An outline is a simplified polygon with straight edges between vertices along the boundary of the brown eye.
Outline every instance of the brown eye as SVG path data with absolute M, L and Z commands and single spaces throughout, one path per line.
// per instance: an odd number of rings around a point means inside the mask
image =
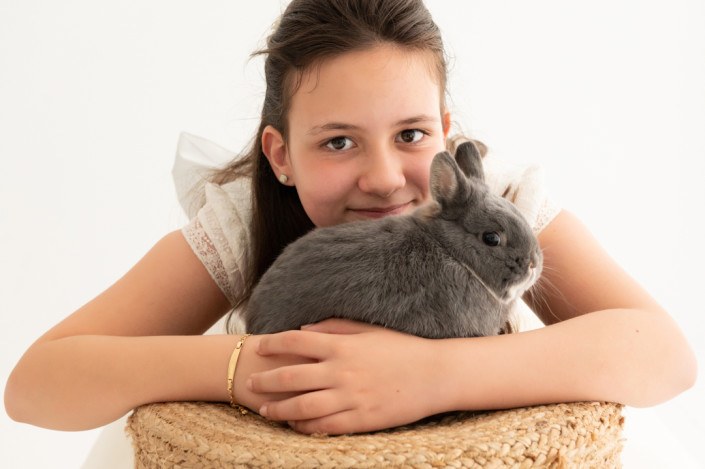
M 482 236 L 482 241 L 487 245 L 493 247 L 499 246 L 501 242 L 501 238 L 499 234 L 496 232 L 484 232 Z
M 423 137 L 423 132 L 417 129 L 407 129 L 400 132 L 399 136 L 400 140 L 406 143 L 415 143 Z
M 330 139 L 326 145 L 326 147 L 332 150 L 346 150 L 351 147 L 347 144 L 353 142 L 347 137 L 340 136 Z

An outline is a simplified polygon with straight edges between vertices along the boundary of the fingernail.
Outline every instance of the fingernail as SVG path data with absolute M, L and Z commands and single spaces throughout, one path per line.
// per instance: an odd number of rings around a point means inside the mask
M 301 329 L 306 329 L 311 327 L 315 324 L 311 323 L 310 324 L 306 324 L 301 326 Z
M 259 414 L 264 417 L 267 417 L 267 406 L 265 403 L 264 406 L 263 404 L 259 410 Z

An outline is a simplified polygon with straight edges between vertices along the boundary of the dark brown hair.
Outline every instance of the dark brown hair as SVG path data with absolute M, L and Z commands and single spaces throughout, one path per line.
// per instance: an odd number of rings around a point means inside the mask
M 267 40 L 266 47 L 253 53 L 252 57 L 265 55 L 265 69 L 266 89 L 259 128 L 249 150 L 210 178 L 211 182 L 222 184 L 241 177 L 251 177 L 252 199 L 252 216 L 246 265 L 242 266 L 245 286 L 235 299 L 234 310 L 245 305 L 258 281 L 285 246 L 315 227 L 302 207 L 295 188 L 283 185 L 278 182 L 262 150 L 261 141 L 263 131 L 268 124 L 277 129 L 287 142 L 288 131 L 287 118 L 291 99 L 300 85 L 303 74 L 327 59 L 348 52 L 368 49 L 376 45 L 389 44 L 411 51 L 428 52 L 433 59 L 435 77 L 439 83 L 441 99 L 440 108 L 444 112 L 447 77 L 447 62 L 440 31 L 422 0 L 293 0 L 286 8 Z

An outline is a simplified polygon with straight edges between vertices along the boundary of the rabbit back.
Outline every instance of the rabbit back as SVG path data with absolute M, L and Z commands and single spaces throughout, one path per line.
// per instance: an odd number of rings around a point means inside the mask
M 334 317 L 366 322 L 429 338 L 464 337 L 497 334 L 508 317 L 508 308 L 495 302 L 480 283 L 475 279 L 434 240 L 426 223 L 433 223 L 414 217 L 391 217 L 380 221 L 351 223 L 336 227 L 315 230 L 287 247 L 261 279 L 251 298 L 246 310 L 246 324 L 249 332 L 261 334 L 299 328 L 303 325 Z

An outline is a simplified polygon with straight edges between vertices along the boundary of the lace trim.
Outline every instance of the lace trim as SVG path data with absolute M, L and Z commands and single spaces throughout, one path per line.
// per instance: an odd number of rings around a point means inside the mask
M 560 213 L 561 209 L 558 205 L 549 198 L 545 198 L 538 211 L 533 228 L 533 232 L 537 235 Z
M 221 290 L 231 304 L 234 304 L 234 294 L 226 270 L 214 244 L 206 232 L 198 218 L 197 217 L 182 228 L 182 232 L 189 245 L 199 258 L 217 285 Z

